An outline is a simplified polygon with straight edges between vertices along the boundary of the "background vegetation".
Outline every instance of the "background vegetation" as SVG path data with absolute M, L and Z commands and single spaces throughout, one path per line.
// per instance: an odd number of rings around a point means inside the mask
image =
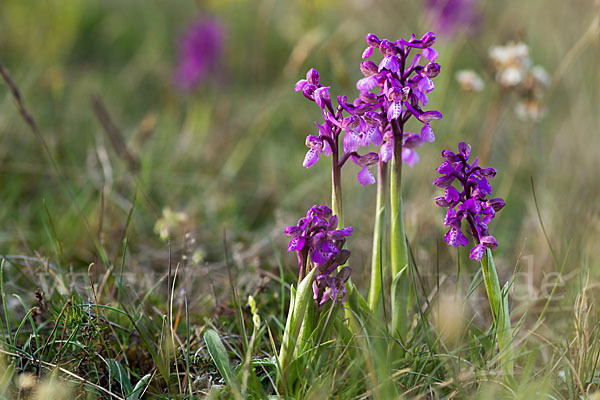
M 35 136 L 16 108 L 8 86 L 0 82 L 0 253 L 3 265 L 0 395 L 9 398 L 45 395 L 44 390 L 71 390 L 65 396 L 131 396 L 131 389 L 141 380 L 147 398 L 187 398 L 209 394 L 213 385 L 224 383 L 209 355 L 202 335 L 209 327 L 219 331 L 233 365 L 243 371 L 252 316 L 245 302 L 250 293 L 256 298 L 263 325 L 253 359 L 273 357 L 267 323 L 275 343 L 280 341 L 288 284 L 296 281 L 296 265 L 281 231 L 314 204 L 329 202 L 329 166 L 325 163 L 302 169 L 305 136 L 313 132 L 318 110 L 292 87 L 314 65 L 335 95 L 354 93 L 366 32 L 395 39 L 436 29 L 423 3 L 411 1 L 162 1 L 3 0 L 0 6 L 0 60 L 9 71 L 44 139 Z M 433 203 L 437 190 L 431 185 L 442 148 L 454 148 L 461 139 L 472 144 L 475 154 L 491 142 L 487 165 L 498 169 L 494 192 L 508 203 L 491 227 L 500 244 L 494 255 L 502 283 L 523 271 L 516 283 L 512 304 L 520 383 L 513 393 L 520 397 L 576 398 L 592 395 L 598 387 L 599 315 L 594 300 L 600 283 L 600 181 L 597 176 L 600 169 L 600 79 L 599 4 L 589 0 L 478 1 L 481 26 L 474 34 L 437 35 L 442 70 L 430 105 L 445 115 L 435 126 L 437 141 L 420 149 L 421 162 L 405 173 L 405 213 L 407 232 L 423 282 L 418 293 L 436 309 L 418 323 L 432 327 L 438 353 L 417 334 L 413 360 L 399 360 L 395 378 L 407 397 L 494 397 L 501 388 L 494 361 L 486 361 L 473 329 L 485 330 L 491 320 L 482 288 L 467 299 L 468 285 L 478 268 L 463 248 L 458 253 L 443 243 L 442 213 Z M 542 99 L 545 115 L 540 121 L 521 121 L 513 112 L 519 96 L 497 86 L 487 53 L 490 47 L 520 40 L 528 45 L 531 59 L 551 73 L 551 82 Z M 178 39 L 192 21 L 209 15 L 225 27 L 224 51 L 215 68 L 193 91 L 181 92 L 174 83 Z M 353 280 L 367 289 L 375 188 L 358 186 L 351 166 L 344 173 L 345 220 L 356 229 L 351 239 Z M 325 397 L 362 398 L 372 396 L 367 377 L 341 362 L 335 375 L 331 365 L 307 374 L 303 399 L 318 395 L 309 390 L 315 381 Z M 474 69 L 486 84 L 482 92 L 462 92 L 454 76 L 460 69 Z M 271 394 L 268 365 L 260 380 L 251 384 L 254 397 Z M 563 280 L 548 303 L 543 290 L 550 291 L 559 271 Z M 452 315 L 461 322 L 453 329 L 439 315 Z M 456 292 L 451 302 L 436 302 L 445 291 Z M 109 119 L 115 127 L 112 136 L 102 123 Z M 169 242 L 160 237 L 160 228 L 168 227 Z

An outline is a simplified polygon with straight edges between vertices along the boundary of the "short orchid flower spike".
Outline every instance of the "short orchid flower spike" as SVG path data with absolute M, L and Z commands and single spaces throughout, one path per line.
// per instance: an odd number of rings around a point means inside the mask
M 474 238 L 476 245 L 470 253 L 470 259 L 480 261 L 487 248 L 494 250 L 498 247 L 498 241 L 488 232 L 488 225 L 494 217 L 505 205 L 505 201 L 500 198 L 490 198 L 492 189 L 488 180 L 496 176 L 496 170 L 492 168 L 483 168 L 478 165 L 478 158 L 474 160 L 473 164 L 468 163 L 471 147 L 464 142 L 459 142 L 457 154 L 447 149 L 442 152 L 442 156 L 446 160 L 436 169 L 442 176 L 435 179 L 433 184 L 444 190 L 444 195 L 435 199 L 438 206 L 448 209 L 444 221 L 444 225 L 450 228 L 444 237 L 448 245 L 455 247 L 468 245 L 468 238 L 463 234 L 463 229 Z M 463 219 L 466 223 L 463 228 Z
M 350 255 L 350 251 L 344 248 L 347 237 L 351 236 L 353 230 L 351 226 L 338 230 L 338 217 L 332 214 L 332 210 L 324 205 L 315 205 L 309 209 L 305 217 L 300 219 L 296 225 L 285 228 L 285 234 L 291 237 L 287 252 L 296 251 L 300 270 L 299 277 L 299 283 L 305 274 L 317 268 L 313 284 L 314 298 L 319 306 L 330 300 L 338 302 L 344 302 L 346 297 L 345 283 L 348 279 L 351 271 L 350 267 L 339 268 L 346 263 Z

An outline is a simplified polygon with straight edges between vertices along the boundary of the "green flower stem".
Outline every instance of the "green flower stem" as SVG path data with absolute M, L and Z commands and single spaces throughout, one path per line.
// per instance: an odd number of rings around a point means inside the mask
M 344 227 L 343 219 L 342 198 L 341 175 L 341 169 L 339 166 L 339 156 L 337 151 L 332 151 L 332 161 L 333 165 L 332 172 L 332 210 L 333 214 L 338 216 L 338 230 Z
M 370 288 L 369 292 L 368 303 L 369 307 L 374 314 L 378 309 L 382 295 L 383 260 L 384 256 L 383 245 L 385 229 L 385 200 L 387 193 L 387 163 L 380 161 L 378 165 L 377 190 L 375 216 L 373 235 Z
M 492 313 L 496 330 L 496 334 L 500 355 L 500 362 L 508 378 L 512 379 L 514 368 L 514 362 L 511 347 L 512 337 L 512 333 L 508 303 L 507 293 L 503 293 L 500 286 L 491 250 L 487 248 L 485 253 L 481 260 L 481 264 L 484 282 Z
M 391 237 L 390 246 L 392 281 L 391 299 L 392 313 L 392 332 L 399 335 L 401 339 L 405 338 L 408 330 L 409 290 L 409 283 L 407 271 L 408 267 L 408 253 L 402 213 L 402 187 L 401 183 L 402 173 L 402 145 L 403 125 L 391 123 L 394 133 L 394 151 L 392 162 L 390 181 L 390 204 L 391 218 L 390 233 Z

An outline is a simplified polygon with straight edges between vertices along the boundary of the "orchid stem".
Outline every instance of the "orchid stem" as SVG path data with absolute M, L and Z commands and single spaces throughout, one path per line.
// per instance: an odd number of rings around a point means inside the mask
M 383 274 L 383 266 L 384 252 L 383 245 L 385 229 L 385 200 L 387 192 L 387 163 L 379 160 L 378 167 L 377 188 L 375 218 L 373 234 L 370 289 L 369 291 L 368 304 L 373 314 L 376 314 L 381 300 L 383 296 L 382 288 Z
M 341 176 L 341 169 L 338 163 L 338 157 L 339 157 L 337 149 L 332 152 L 332 161 L 333 165 L 332 174 L 332 210 L 333 214 L 338 216 L 338 229 L 342 229 L 344 226 L 343 218 L 342 199 Z
M 503 293 L 500 287 L 499 281 L 492 254 L 490 249 L 486 249 L 485 253 L 481 260 L 481 264 L 485 287 L 493 316 L 499 350 L 499 356 L 500 362 L 508 379 L 512 379 L 514 370 L 514 364 L 513 355 L 511 349 L 512 333 L 507 293 Z
M 392 313 L 392 332 L 398 335 L 401 340 L 405 339 L 408 331 L 409 289 L 409 280 L 407 279 L 408 259 L 407 245 L 402 213 L 402 187 L 401 183 L 402 173 L 402 147 L 403 125 L 391 123 L 394 133 L 394 152 L 392 160 L 392 164 L 390 180 L 390 206 L 391 216 L 390 235 L 391 237 L 390 246 L 392 281 L 391 299 Z

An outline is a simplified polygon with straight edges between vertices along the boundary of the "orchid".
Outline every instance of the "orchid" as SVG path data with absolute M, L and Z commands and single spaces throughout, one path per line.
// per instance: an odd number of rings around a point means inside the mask
M 295 86 L 295 90 L 317 104 L 321 110 L 324 122 L 320 125 L 317 121 L 318 135 L 307 135 L 306 142 L 308 149 L 303 164 L 307 168 L 315 164 L 323 153 L 326 157 L 336 152 L 340 161 L 336 167 L 341 168 L 348 158 L 356 162 L 360 148 L 371 145 L 380 146 L 379 157 L 385 162 L 389 161 L 393 153 L 395 121 L 403 126 L 412 115 L 423 124 L 421 135 L 421 142 L 433 142 L 435 138 L 430 122 L 443 117 L 438 111 L 425 111 L 421 108 L 428 103 L 428 94 L 436 88 L 432 80 L 440 73 L 440 66 L 436 61 L 439 53 L 431 47 L 435 42 L 435 36 L 431 31 L 418 40 L 413 34 L 408 41 L 401 39 L 395 42 L 385 39 L 380 39 L 374 34 L 370 33 L 366 37 L 368 47 L 363 53 L 363 58 L 370 58 L 377 48 L 384 57 L 378 64 L 371 60 L 366 60 L 360 63 L 360 69 L 364 77 L 358 80 L 356 86 L 360 94 L 351 102 L 347 96 L 337 96 L 338 107 L 334 107 L 329 90 L 331 86 L 322 86 L 319 72 L 313 68 L 308 71 L 305 78 L 298 81 Z M 415 151 L 416 146 L 413 141 L 410 145 L 402 149 L 402 160 L 412 167 L 420 159 Z M 375 183 L 374 175 L 365 169 L 366 163 L 359 164 L 362 168 L 357 177 L 362 185 Z M 407 67 L 408 57 L 412 50 L 419 51 Z M 338 149 L 337 142 L 343 132 L 343 153 Z
M 442 155 L 446 160 L 436 169 L 441 175 L 433 181 L 434 185 L 445 190 L 444 195 L 435 199 L 437 205 L 448 209 L 444 221 L 444 225 L 450 228 L 444 237 L 447 244 L 454 247 L 468 245 L 468 240 L 462 230 L 462 220 L 467 222 L 467 231 L 477 243 L 470 253 L 470 259 L 480 261 L 487 248 L 494 250 L 499 246 L 497 240 L 489 234 L 488 225 L 494 217 L 506 204 L 502 198 L 487 198 L 493 192 L 488 180 L 496 175 L 496 170 L 492 168 L 480 168 L 477 157 L 471 166 L 468 162 L 472 148 L 464 142 L 459 142 L 457 154 L 449 150 L 443 150 Z M 452 183 L 457 183 L 461 190 L 454 187 Z
M 428 103 L 427 94 L 434 90 L 435 86 L 432 79 L 440 73 L 440 65 L 436 63 L 439 54 L 431 47 L 435 42 L 435 35 L 430 32 L 418 40 L 413 34 L 408 41 L 401 39 L 395 42 L 385 39 L 380 40 L 375 34 L 368 34 L 366 39 L 368 46 L 363 54 L 363 58 L 371 57 L 374 49 L 378 48 L 384 57 L 378 66 L 371 60 L 364 61 L 360 66 L 364 77 L 357 82 L 357 88 L 361 93 L 361 97 L 354 102 L 360 104 L 364 98 L 368 98 L 370 103 L 382 111 L 380 116 L 386 118 L 379 128 L 383 131 L 384 144 L 380 149 L 380 158 L 386 162 L 390 160 L 393 153 L 394 142 L 394 121 L 398 121 L 402 127 L 412 115 L 424 124 L 421 130 L 421 136 L 422 142 L 433 142 L 435 138 L 430 122 L 436 119 L 441 119 L 442 115 L 437 111 L 423 111 L 422 107 Z M 400 135 L 403 147 L 402 160 L 412 166 L 418 161 L 418 156 L 415 151 L 415 141 L 405 148 L 404 131 Z M 414 55 L 410 64 L 406 66 L 411 50 L 421 51 Z M 373 89 L 378 89 L 378 93 L 371 93 Z M 425 60 L 425 64 L 420 66 L 421 60 Z
M 351 271 L 349 267 L 338 268 L 346 263 L 350 255 L 350 251 L 343 248 L 347 237 L 351 235 L 353 231 L 352 226 L 338 230 L 338 216 L 332 214 L 332 210 L 324 205 L 315 205 L 309 209 L 305 217 L 301 218 L 296 225 L 285 227 L 285 234 L 292 237 L 288 247 L 288 252 L 296 251 L 299 267 L 299 283 L 303 278 L 304 274 L 310 272 L 313 268 L 317 268 L 313 285 L 314 297 L 318 304 L 322 305 L 328 300 L 344 302 L 346 294 L 345 283 L 348 279 Z

